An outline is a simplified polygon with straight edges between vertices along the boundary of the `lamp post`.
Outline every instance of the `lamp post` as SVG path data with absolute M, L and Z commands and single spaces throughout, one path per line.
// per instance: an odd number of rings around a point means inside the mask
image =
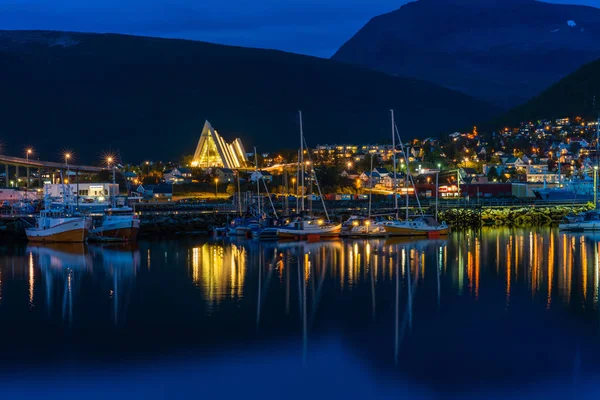
M 217 199 L 218 195 L 218 186 L 219 178 L 217 177 L 214 179 L 215 183 L 215 196 Z
M 67 169 L 67 184 L 68 182 L 70 169 L 69 171 L 69 164 L 68 164 L 70 157 L 71 159 L 71 154 L 67 152 L 67 153 L 64 154 L 65 161 Z
M 594 208 L 597 208 L 597 180 L 598 170 L 598 166 L 594 166 Z
M 27 175 L 27 182 L 26 187 L 29 188 L 30 184 L 30 177 L 29 170 L 29 166 L 26 167 Z M 34 151 L 30 148 L 29 148 L 27 149 L 26 150 L 26 158 L 28 164 L 29 162 L 29 157 L 32 153 Z
M 106 160 L 108 168 L 110 169 L 112 164 L 112 178 L 113 182 L 112 183 L 114 184 L 116 179 L 115 178 L 115 166 L 113 162 L 114 161 L 112 157 L 110 155 Z

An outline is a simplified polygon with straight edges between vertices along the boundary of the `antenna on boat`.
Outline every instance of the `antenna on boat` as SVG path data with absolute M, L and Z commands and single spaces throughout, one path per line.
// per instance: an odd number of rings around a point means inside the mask
M 370 174 L 369 179 L 370 177 L 369 188 L 370 189 L 369 196 L 368 215 L 369 220 L 371 217 L 372 198 L 373 182 L 373 153 L 371 153 L 371 165 L 370 163 L 371 169 Z

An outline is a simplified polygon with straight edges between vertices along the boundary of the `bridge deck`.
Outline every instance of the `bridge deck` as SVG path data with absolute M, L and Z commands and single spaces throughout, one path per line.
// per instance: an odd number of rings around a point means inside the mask
M 3 164 L 13 165 L 21 167 L 39 168 L 58 169 L 66 169 L 67 165 L 64 163 L 45 161 L 35 160 L 17 157 L 13 157 L 4 155 L 0 155 L 0 165 Z M 69 169 L 74 171 L 89 172 L 99 172 L 107 168 L 101 167 L 90 166 L 82 165 L 77 165 L 69 164 L 68 167 Z

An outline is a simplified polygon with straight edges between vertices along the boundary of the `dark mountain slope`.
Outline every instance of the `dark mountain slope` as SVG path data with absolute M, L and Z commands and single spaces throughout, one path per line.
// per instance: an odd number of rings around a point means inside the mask
M 600 60 L 586 65 L 549 88 L 540 95 L 486 124 L 486 128 L 490 130 L 502 128 L 504 126 L 512 126 L 525 121 L 535 121 L 541 119 L 550 119 L 581 116 L 587 119 L 593 119 L 598 118 L 600 107 Z
M 398 10 L 374 18 L 338 50 L 332 59 L 370 67 L 380 71 L 427 80 L 508 107 L 524 102 L 584 64 L 600 57 L 600 9 L 582 6 L 551 4 L 530 0 L 421 0 L 404 5 Z
M 400 78 L 328 60 L 274 51 L 223 46 L 199 42 L 118 35 L 28 31 L 0 31 L 0 81 L 2 92 L 0 103 L 0 135 L 5 143 L 6 153 L 19 154 L 27 143 L 35 146 L 43 159 L 57 158 L 61 149 L 71 148 L 81 161 L 93 162 L 108 148 L 119 149 L 125 160 L 170 159 L 193 153 L 205 118 L 228 140 L 240 136 L 249 150 L 256 144 L 264 151 L 299 146 L 297 110 L 302 109 L 305 115 L 305 132 L 309 144 L 328 142 L 369 142 L 387 138 L 389 134 L 388 108 L 395 108 L 405 135 L 430 135 L 471 125 L 475 119 L 489 118 L 497 111 L 490 105 L 439 86 L 414 79 Z

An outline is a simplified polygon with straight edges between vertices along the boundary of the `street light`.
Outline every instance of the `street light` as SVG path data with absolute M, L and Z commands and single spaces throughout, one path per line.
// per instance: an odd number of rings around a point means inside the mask
M 219 178 L 217 177 L 214 179 L 215 183 L 215 197 L 218 197 L 218 186 Z
M 352 168 L 352 162 L 348 161 L 347 164 L 348 171 L 349 170 Z
M 28 164 L 29 162 L 29 157 L 33 152 L 34 151 L 30 148 L 27 148 L 26 151 L 26 158 Z M 30 184 L 29 166 L 27 166 L 27 176 L 26 187 L 29 188 Z
M 114 158 L 111 156 L 107 156 L 106 160 L 108 168 L 110 169 L 112 164 L 112 178 L 113 182 L 111 183 L 115 184 L 116 182 L 116 174 L 115 169 Z
M 71 157 L 71 154 L 68 152 L 67 151 L 64 155 L 65 161 L 67 168 L 67 184 L 68 182 L 68 181 L 70 173 L 69 166 L 68 162 Z

